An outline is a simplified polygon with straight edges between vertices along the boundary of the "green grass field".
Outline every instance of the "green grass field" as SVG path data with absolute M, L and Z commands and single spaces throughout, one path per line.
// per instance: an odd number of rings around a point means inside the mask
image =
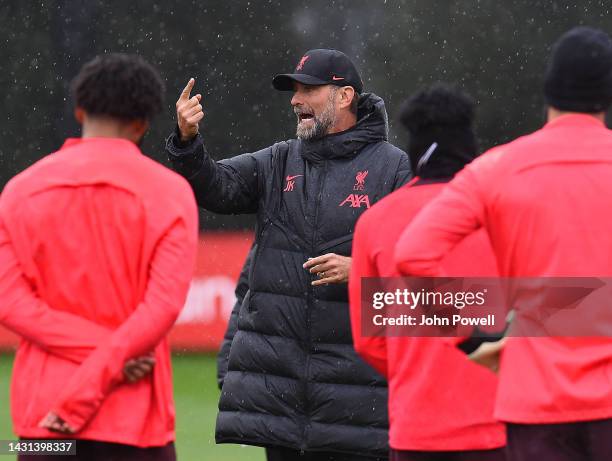
M 264 449 L 253 447 L 245 447 L 237 445 L 216 445 L 214 441 L 214 429 L 219 392 L 216 385 L 216 366 L 214 357 L 207 355 L 192 355 L 180 356 L 174 355 L 173 360 L 175 399 L 177 410 L 177 449 L 179 461 L 264 461 Z M 12 432 L 9 411 L 9 386 L 13 355 L 0 355 L 0 440 L 16 438 Z

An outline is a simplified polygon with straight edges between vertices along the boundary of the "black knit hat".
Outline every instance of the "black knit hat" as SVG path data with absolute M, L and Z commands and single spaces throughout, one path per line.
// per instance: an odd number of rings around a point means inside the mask
M 587 27 L 576 27 L 567 32 L 555 43 L 545 78 L 544 92 L 547 103 L 551 106 L 562 111 L 592 113 L 606 111 L 612 102 L 612 40 L 609 35 L 600 30 Z

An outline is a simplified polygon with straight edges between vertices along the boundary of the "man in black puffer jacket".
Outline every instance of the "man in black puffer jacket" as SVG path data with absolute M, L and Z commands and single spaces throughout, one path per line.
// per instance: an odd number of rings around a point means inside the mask
M 177 102 L 178 129 L 167 139 L 167 150 L 174 169 L 189 180 L 200 206 L 217 213 L 257 213 L 256 237 L 249 271 L 248 290 L 241 305 L 219 406 L 215 440 L 220 443 L 240 443 L 266 447 L 268 460 L 353 460 L 383 458 L 387 455 L 386 381 L 357 356 L 353 348 L 349 319 L 347 286 L 353 229 L 358 218 L 368 207 L 412 178 L 408 155 L 387 142 L 388 126 L 384 103 L 377 95 L 362 93 L 362 81 L 350 59 L 336 50 L 311 50 L 302 57 L 293 74 L 277 75 L 273 82 L 276 89 L 294 91 L 291 103 L 298 118 L 297 139 L 280 142 L 265 149 L 216 162 L 207 154 L 197 127 L 203 116 L 199 95 L 189 98 L 194 82 L 192 78 Z

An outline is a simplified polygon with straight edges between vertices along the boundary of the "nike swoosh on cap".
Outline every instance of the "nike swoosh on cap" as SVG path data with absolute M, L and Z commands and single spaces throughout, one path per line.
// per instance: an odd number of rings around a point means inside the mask
M 344 80 L 344 78 L 342 77 L 336 77 L 334 74 L 332 77 L 332 80 L 336 81 L 339 80 Z

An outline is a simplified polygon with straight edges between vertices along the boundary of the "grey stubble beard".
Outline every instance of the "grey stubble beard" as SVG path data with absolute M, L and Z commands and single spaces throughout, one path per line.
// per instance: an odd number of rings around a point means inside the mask
M 310 141 L 322 138 L 328 133 L 330 128 L 334 126 L 336 122 L 336 117 L 335 108 L 333 102 L 333 97 L 336 92 L 332 92 L 328 101 L 328 103 L 325 109 L 318 117 L 314 117 L 314 123 L 307 127 L 302 123 L 298 122 L 296 130 L 296 137 L 301 140 Z

